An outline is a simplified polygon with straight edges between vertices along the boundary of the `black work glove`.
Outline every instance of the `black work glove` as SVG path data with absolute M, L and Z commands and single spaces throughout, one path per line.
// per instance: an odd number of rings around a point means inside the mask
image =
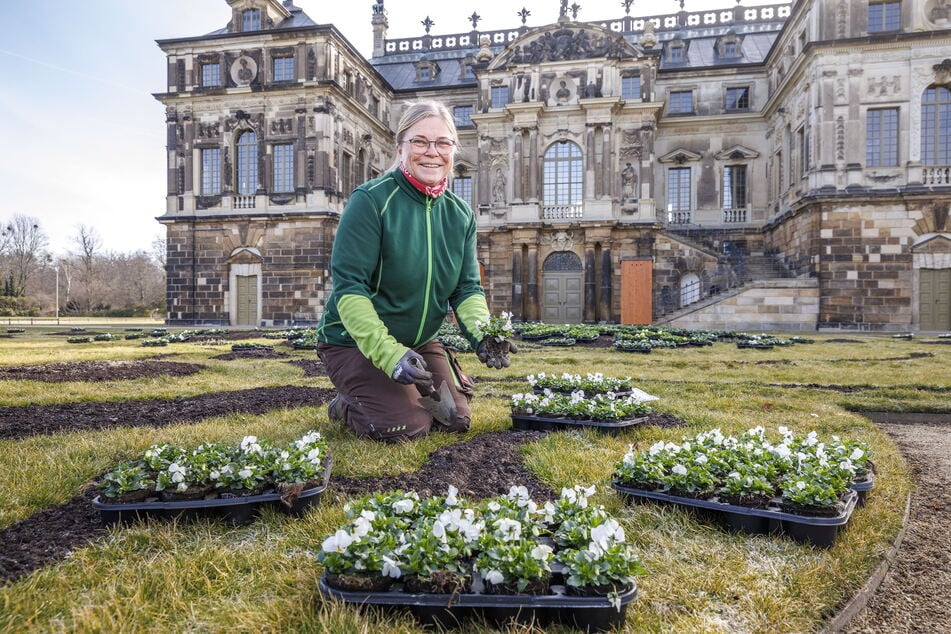
M 414 351 L 410 349 L 400 358 L 393 371 L 390 377 L 396 382 L 407 385 L 414 384 L 427 389 L 432 386 L 432 374 L 426 370 L 426 363 L 423 357 Z
M 485 337 L 479 344 L 477 348 L 477 356 L 481 362 L 489 367 L 498 369 L 504 367 L 509 367 L 511 362 L 509 354 L 513 354 L 518 352 L 517 347 L 511 341 L 505 340 L 500 342 L 491 337 Z

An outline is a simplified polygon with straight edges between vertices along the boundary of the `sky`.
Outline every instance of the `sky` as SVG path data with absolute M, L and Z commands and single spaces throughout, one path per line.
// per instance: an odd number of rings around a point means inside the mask
M 96 231 L 106 252 L 149 251 L 154 240 L 164 235 L 164 227 L 154 219 L 164 213 L 166 189 L 165 119 L 163 107 L 152 95 L 165 89 L 166 59 L 154 40 L 198 36 L 224 27 L 231 17 L 227 0 L 22 0 L 4 3 L 0 18 L 0 222 L 19 214 L 35 217 L 49 239 L 49 250 L 55 257 L 78 251 L 75 242 L 81 224 Z M 560 0 L 481 0 L 423 3 L 416 0 L 384 0 L 389 23 L 388 38 L 420 37 L 427 15 L 434 23 L 432 34 L 468 32 L 473 11 L 480 13 L 479 30 L 510 28 L 521 24 L 516 12 L 524 6 L 531 12 L 526 25 L 539 27 L 557 21 Z M 372 0 L 329 2 L 325 0 L 294 0 L 296 4 L 317 24 L 333 24 L 365 56 L 372 54 Z M 580 5 L 579 21 L 593 21 L 624 16 L 622 0 L 572 0 Z M 630 15 L 671 14 L 680 8 L 677 0 L 635 0 Z M 686 11 L 734 7 L 734 0 L 685 0 Z M 743 7 L 775 3 L 767 0 L 743 0 Z

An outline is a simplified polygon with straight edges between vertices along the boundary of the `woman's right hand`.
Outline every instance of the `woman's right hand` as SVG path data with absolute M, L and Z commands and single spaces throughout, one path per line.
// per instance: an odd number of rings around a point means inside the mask
M 426 363 L 423 357 L 414 351 L 410 349 L 402 356 L 396 365 L 390 377 L 395 381 L 402 384 L 409 385 L 414 383 L 423 387 L 427 387 L 432 385 L 432 374 L 426 370 Z

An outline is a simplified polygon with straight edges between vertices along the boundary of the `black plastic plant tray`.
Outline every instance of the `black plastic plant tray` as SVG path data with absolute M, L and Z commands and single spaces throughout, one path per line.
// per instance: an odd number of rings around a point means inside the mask
M 99 510 L 101 525 L 106 526 L 117 523 L 128 524 L 141 519 L 162 519 L 217 518 L 233 525 L 249 524 L 256 518 L 262 508 L 270 507 L 293 516 L 300 516 L 311 506 L 317 503 L 326 489 L 329 482 L 332 460 L 328 460 L 324 472 L 322 484 L 302 491 L 295 501 L 289 506 L 281 501 L 281 494 L 275 492 L 256 495 L 221 498 L 204 500 L 160 501 L 133 503 L 119 503 L 103 502 L 100 495 L 93 499 L 92 506 Z
M 659 492 L 626 487 L 614 482 L 611 487 L 630 500 L 635 499 L 649 499 L 693 509 L 698 509 L 720 515 L 730 530 L 757 534 L 784 533 L 796 541 L 823 547 L 832 546 L 839 529 L 846 525 L 857 504 L 858 494 L 853 490 L 848 491 L 843 498 L 844 503 L 841 511 L 838 515 L 830 517 L 800 515 L 779 510 L 778 502 L 765 509 L 759 509 L 722 503 L 714 500 L 702 500 L 671 495 Z
M 552 594 L 543 595 L 502 595 L 471 593 L 448 595 L 401 592 L 398 587 L 385 592 L 354 592 L 340 590 L 327 585 L 323 576 L 319 583 L 319 590 L 324 597 L 358 605 L 370 605 L 408 609 L 419 622 L 425 626 L 456 627 L 463 624 L 466 619 L 483 617 L 494 626 L 503 626 L 510 623 L 546 625 L 556 623 L 574 626 L 586 631 L 605 631 L 623 626 L 628 605 L 636 598 L 637 588 L 633 581 L 629 589 L 619 594 L 620 608 L 613 606 L 606 596 L 587 597 L 567 595 L 563 585 L 551 585 Z
M 649 420 L 646 416 L 616 421 L 601 421 L 543 417 L 537 416 L 517 414 L 510 414 L 513 424 L 513 429 L 523 431 L 559 431 L 588 428 L 614 435 L 628 428 Z
M 869 491 L 874 488 L 874 474 L 869 472 L 866 479 L 861 481 L 857 481 L 850 484 L 849 488 L 856 492 L 858 497 L 857 506 L 861 507 L 865 505 L 866 499 Z

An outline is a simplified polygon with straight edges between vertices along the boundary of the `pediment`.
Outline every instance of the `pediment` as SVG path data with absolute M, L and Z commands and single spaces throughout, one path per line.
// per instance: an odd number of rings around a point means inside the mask
M 700 154 L 691 151 L 684 148 L 677 148 L 657 159 L 662 163 L 675 163 L 680 164 L 693 161 L 698 161 L 702 158 Z
M 749 160 L 759 157 L 759 153 L 751 149 L 741 145 L 736 145 L 723 150 L 715 155 L 715 159 L 723 161 L 732 160 Z
M 525 64 L 536 64 L 604 58 L 623 59 L 634 59 L 642 57 L 640 51 L 618 34 L 597 26 L 582 24 L 571 25 L 565 24 L 557 24 L 530 30 L 512 42 L 492 60 L 488 70 L 504 69 L 510 65 Z
M 942 233 L 940 234 L 936 233 L 929 236 L 922 236 L 912 247 L 912 252 L 917 253 L 944 254 L 951 253 L 951 234 Z
M 234 249 L 228 259 L 229 264 L 254 264 L 263 262 L 263 258 L 259 250 L 253 247 L 239 247 Z

